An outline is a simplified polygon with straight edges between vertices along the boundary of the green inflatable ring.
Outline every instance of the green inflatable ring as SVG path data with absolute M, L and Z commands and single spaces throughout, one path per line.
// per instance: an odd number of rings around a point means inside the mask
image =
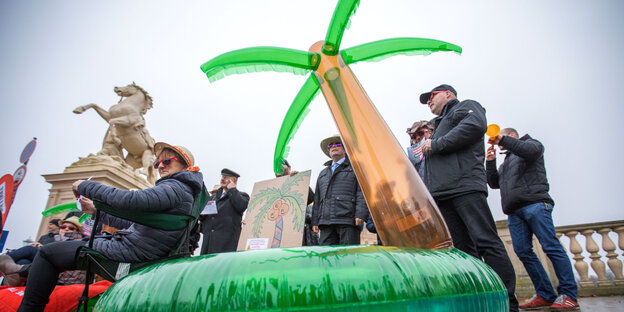
M 114 284 L 100 298 L 94 310 L 101 311 L 327 311 L 508 311 L 508 301 L 505 286 L 493 270 L 481 261 L 456 249 L 432 250 L 392 247 L 359 245 L 355 246 L 324 246 L 272 249 L 225 253 L 175 260 L 145 268 L 127 276 Z

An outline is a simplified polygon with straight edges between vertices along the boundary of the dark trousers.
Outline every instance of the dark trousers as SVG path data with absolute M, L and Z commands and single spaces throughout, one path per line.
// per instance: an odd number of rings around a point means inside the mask
M 319 225 L 320 232 L 319 245 L 323 246 L 332 245 L 360 245 L 360 237 L 361 229 L 353 225 L 338 224 L 336 225 Z
M 510 305 L 510 311 L 518 311 L 518 302 L 515 296 L 515 271 L 497 231 L 485 194 L 476 192 L 445 200 L 435 200 L 446 222 L 452 237 L 453 243 L 456 248 L 484 261 L 498 274 L 507 288 Z
M 7 253 L 7 255 L 11 257 L 16 264 L 21 265 L 30 264 L 33 260 L 38 251 L 38 248 L 31 246 L 25 246 Z
M 68 270 L 72 270 L 76 269 L 75 256 L 79 247 L 85 246 L 87 242 L 83 241 L 65 241 L 52 243 L 42 246 L 33 261 L 29 269 L 27 284 L 22 302 L 18 311 L 44 311 L 45 307 L 49 300 L 49 297 L 56 285 L 59 273 Z

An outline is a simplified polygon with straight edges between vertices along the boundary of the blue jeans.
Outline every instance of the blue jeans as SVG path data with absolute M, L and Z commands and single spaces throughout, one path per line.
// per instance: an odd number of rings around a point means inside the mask
M 33 260 L 38 251 L 38 248 L 31 246 L 25 246 L 7 253 L 14 261 L 16 264 L 23 265 L 32 263 Z
M 577 297 L 577 287 L 572 269 L 571 262 L 556 235 L 554 224 L 552 218 L 552 205 L 548 203 L 536 203 L 518 209 L 508 216 L 508 224 L 513 245 L 514 251 L 522 262 L 527 272 L 530 277 L 538 295 L 549 302 L 554 302 L 557 296 L 553 288 L 550 280 L 542 265 L 533 250 L 532 239 L 534 233 L 542 246 L 543 250 L 552 262 L 556 275 L 559 280 L 557 291 L 559 295 L 564 294 L 576 301 Z

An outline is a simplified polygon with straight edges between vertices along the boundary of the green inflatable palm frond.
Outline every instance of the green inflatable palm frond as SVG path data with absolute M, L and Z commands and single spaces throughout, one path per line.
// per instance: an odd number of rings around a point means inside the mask
M 201 69 L 207 76 L 211 83 L 231 74 L 237 74 L 253 72 L 267 71 L 290 72 L 295 74 L 304 75 L 317 68 L 320 57 L 316 54 L 311 52 L 277 47 L 253 47 L 228 52 L 218 56 L 201 65 Z
M 296 96 L 287 113 L 281 126 L 275 149 L 274 158 L 274 171 L 277 175 L 282 173 L 282 165 L 283 161 L 288 155 L 289 149 L 288 145 L 294 136 L 305 117 L 309 111 L 309 103 L 319 94 L 319 85 L 314 75 L 310 75 Z
M 350 24 L 350 19 L 355 13 L 359 4 L 359 0 L 340 0 L 337 5 L 327 31 L 322 50 L 326 55 L 334 55 L 338 54 L 342 38 L 345 30 L 349 28 Z
M 361 61 L 379 61 L 397 55 L 428 55 L 434 52 L 443 51 L 452 51 L 461 54 L 462 48 L 456 45 L 446 42 L 438 40 L 421 38 L 391 38 L 367 43 L 349 48 L 341 51 L 341 54 L 346 64 L 352 64 Z

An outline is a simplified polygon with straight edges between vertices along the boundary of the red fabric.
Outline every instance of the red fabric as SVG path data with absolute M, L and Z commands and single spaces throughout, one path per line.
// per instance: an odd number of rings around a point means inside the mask
M 45 312 L 67 312 L 72 311 L 77 307 L 79 297 L 82 293 L 85 284 L 75 284 L 77 285 L 56 286 L 50 297 L 50 301 L 45 308 Z M 25 287 L 0 286 L 0 311 L 17 311 L 23 297 Z M 89 298 L 91 298 L 104 292 L 104 291 L 113 284 L 108 281 L 100 281 L 89 286 Z

